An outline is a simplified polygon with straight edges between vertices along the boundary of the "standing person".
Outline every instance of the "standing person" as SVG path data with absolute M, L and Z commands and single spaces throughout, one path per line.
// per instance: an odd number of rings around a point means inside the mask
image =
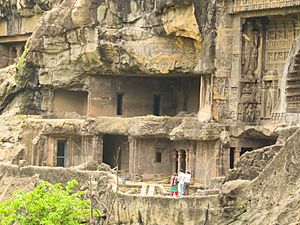
M 174 194 L 177 198 L 178 196 L 178 180 L 177 175 L 178 174 L 174 173 L 173 174 L 170 181 L 171 187 L 170 189 L 171 193 L 171 197 L 174 197 Z
M 180 171 L 180 172 L 178 176 L 179 187 L 178 188 L 179 193 L 179 197 L 182 197 L 184 192 L 184 180 L 185 174 L 181 168 Z
M 186 175 L 185 173 L 184 182 L 184 195 L 189 195 L 189 191 L 190 185 L 191 175 L 189 171 L 187 171 Z

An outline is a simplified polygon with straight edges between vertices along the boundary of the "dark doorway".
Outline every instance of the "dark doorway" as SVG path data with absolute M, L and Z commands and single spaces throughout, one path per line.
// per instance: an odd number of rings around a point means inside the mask
M 57 166 L 60 167 L 65 167 L 67 162 L 67 141 L 65 140 L 58 140 L 57 143 Z
M 127 136 L 115 135 L 104 135 L 103 138 L 103 162 L 114 168 L 118 166 L 119 171 L 120 170 L 125 170 L 129 168 L 129 157 L 128 138 Z
M 123 115 L 123 100 L 124 94 L 117 94 L 117 115 Z
M 154 95 L 153 106 L 153 115 L 158 116 L 160 115 L 160 102 L 161 100 L 160 95 Z
M 230 169 L 233 169 L 234 167 L 235 153 L 235 149 L 236 148 L 232 147 L 230 149 Z
M 241 156 L 245 153 L 253 150 L 253 148 L 241 148 L 240 155 Z
M 162 161 L 162 152 L 156 152 L 155 158 L 155 162 L 157 163 L 161 163 Z

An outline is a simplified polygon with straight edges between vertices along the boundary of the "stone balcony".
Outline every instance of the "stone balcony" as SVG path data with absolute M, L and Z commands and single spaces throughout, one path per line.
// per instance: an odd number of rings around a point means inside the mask
M 221 131 L 224 130 L 224 126 L 214 122 L 202 122 L 197 119 L 197 117 L 174 117 L 162 116 L 158 117 L 154 116 L 146 116 L 126 118 L 118 117 L 103 117 L 80 119 L 44 119 L 30 118 L 26 120 L 26 130 L 30 132 L 33 131 L 42 131 L 42 135 L 60 135 L 64 134 L 75 135 L 93 135 L 103 133 L 101 134 L 124 135 L 139 138 L 151 137 L 167 138 L 175 141 L 186 140 L 215 140 L 219 139 Z
M 278 9 L 287 8 L 291 7 L 300 6 L 300 1 L 296 0 L 234 0 L 233 3 L 231 10 L 231 13 L 237 13 L 241 12 L 254 11 L 270 9 Z

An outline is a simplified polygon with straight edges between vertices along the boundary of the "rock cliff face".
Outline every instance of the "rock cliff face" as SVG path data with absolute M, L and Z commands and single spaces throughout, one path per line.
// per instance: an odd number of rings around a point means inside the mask
M 28 17 L 38 14 L 44 14 L 30 39 L 20 60 L 16 65 L 0 70 L 0 110 L 4 119 L 3 132 L 3 139 L 7 139 L 5 131 L 19 129 L 16 133 L 9 132 L 15 141 L 4 142 L 4 146 L 14 146 L 19 138 L 19 133 L 22 127 L 16 126 L 11 130 L 10 125 L 12 120 L 18 124 L 23 124 L 23 117 L 20 121 L 16 114 L 35 114 L 40 112 L 42 103 L 41 91 L 45 88 L 58 88 L 78 90 L 86 90 L 88 83 L 87 75 L 133 75 L 140 76 L 147 75 L 158 76 L 202 74 L 213 71 L 214 37 L 215 1 L 202 1 L 186 0 L 182 1 L 172 0 L 165 1 L 159 0 L 144 1 L 140 0 L 113 1 L 95 0 L 66 0 L 62 1 L 50 0 L 16 1 L 12 0 L 0 1 L 0 18 L 4 20 L 10 20 L 21 17 Z M 16 157 L 21 148 L 17 151 L 12 151 Z M 207 15 L 206 11 L 212 12 Z
M 6 18 L 12 16 L 19 16 L 26 17 L 35 15 L 51 9 L 54 4 L 57 0 L 38 0 L 28 1 L 24 0 L 20 1 L 12 0 L 1 0 L 0 3 L 0 18 Z
M 214 1 L 203 5 L 190 0 L 180 1 L 123 1 L 94 1 L 66 0 L 56 6 L 42 17 L 40 24 L 30 41 L 26 67 L 34 68 L 40 84 L 46 86 L 64 86 L 85 85 L 86 74 L 105 75 L 105 74 L 136 75 L 151 74 L 155 75 L 168 74 L 184 74 L 205 73 L 213 70 L 213 60 L 207 49 L 211 49 L 213 44 L 213 28 L 211 22 L 214 18 L 214 14 L 203 16 L 201 11 L 205 9 L 209 11 L 213 9 Z M 201 58 L 204 54 L 208 55 Z M 207 35 L 210 31 L 211 35 Z
M 0 161 L 18 161 L 24 152 L 23 147 L 20 143 L 21 132 L 26 125 L 25 117 L 19 115 L 24 113 L 37 114 L 43 111 L 41 93 L 44 89 L 58 88 L 56 89 L 88 90 L 88 76 L 161 76 L 176 76 L 214 74 L 215 80 L 213 85 L 214 99 L 217 103 L 212 108 L 220 108 L 214 111 L 214 118 L 224 118 L 229 120 L 238 115 L 234 103 L 239 99 L 233 99 L 234 95 L 239 96 L 237 80 L 230 87 L 226 76 L 232 69 L 231 57 L 239 57 L 238 53 L 229 51 L 235 38 L 231 37 L 231 20 L 225 11 L 225 1 L 207 0 L 63 0 L 34 0 L 30 1 L 0 0 L 0 18 L 27 17 L 44 13 L 30 40 L 18 64 L 0 70 Z M 238 164 L 238 169 L 229 180 L 238 178 L 247 179 L 252 181 L 234 181 L 224 184 L 218 203 L 215 196 L 206 200 L 213 202 L 217 209 L 211 211 L 211 224 L 288 224 L 299 221 L 299 182 L 299 131 L 289 139 L 285 138 L 276 146 L 268 147 L 245 154 Z M 174 140 L 194 140 L 215 141 L 220 139 L 220 133 L 224 136 L 221 144 L 225 149 L 230 141 L 229 133 L 234 136 L 234 131 L 227 131 L 228 124 L 210 123 L 203 124 L 195 117 L 183 119 L 177 118 L 170 119 L 162 117 L 156 120 L 150 117 L 146 120 L 116 119 L 100 119 L 96 122 L 87 120 L 83 126 L 80 121 L 78 126 L 69 127 L 67 122 L 62 122 L 65 126 L 57 126 L 58 132 L 63 133 L 74 127 L 74 133 L 83 130 L 93 130 L 94 126 L 101 129 L 100 133 L 123 134 L 139 137 L 164 136 Z M 156 207 L 155 201 L 137 198 L 138 206 L 146 204 Z M 198 223 L 203 223 L 207 218 L 201 218 L 192 210 L 187 210 Z M 134 208 L 135 212 L 141 212 L 127 196 L 123 204 Z M 194 203 L 204 216 L 207 205 L 200 202 Z M 43 130 L 44 134 L 52 133 L 56 126 L 48 126 Z M 153 213 L 148 211 L 140 216 L 144 220 Z M 242 133 L 247 129 L 240 125 L 237 133 Z M 188 220 L 187 215 L 177 216 L 181 220 Z M 220 70 L 213 74 L 217 64 Z M 263 128 L 256 126 L 253 130 L 258 131 Z M 187 199 L 186 208 L 193 199 Z M 168 207 L 170 202 L 167 198 L 165 203 Z M 127 218 L 127 207 L 123 216 Z M 229 92 L 233 96 L 230 103 Z M 291 135 L 296 130 L 292 130 L 287 136 Z M 165 218 L 163 213 L 159 218 Z M 219 32 L 217 38 L 216 28 Z M 139 218 L 134 219 L 139 222 Z

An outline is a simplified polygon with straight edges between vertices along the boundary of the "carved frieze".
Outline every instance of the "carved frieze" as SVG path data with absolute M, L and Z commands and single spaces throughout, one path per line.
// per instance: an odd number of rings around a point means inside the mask
M 231 12 L 234 13 L 252 11 L 268 9 L 283 8 L 287 7 L 300 6 L 300 2 L 299 1 L 291 0 L 234 0 Z
M 260 111 L 260 105 L 259 105 L 255 103 L 240 103 L 239 108 L 239 120 L 242 121 L 247 124 L 256 124 L 260 122 L 261 115 Z
M 214 100 L 218 100 L 216 99 L 222 100 L 226 99 L 226 98 L 229 94 L 229 88 L 228 79 L 226 78 L 215 78 L 214 81 L 214 91 L 213 96 Z
M 297 16 L 296 18 L 292 17 L 282 17 L 280 16 L 275 18 L 271 17 L 270 22 L 266 25 L 265 42 L 265 63 L 264 67 L 266 71 L 271 70 L 276 70 L 281 72 L 283 70 L 285 62 L 288 56 L 289 51 L 294 41 L 299 34 L 300 28 L 300 24 L 296 21 L 298 21 Z

